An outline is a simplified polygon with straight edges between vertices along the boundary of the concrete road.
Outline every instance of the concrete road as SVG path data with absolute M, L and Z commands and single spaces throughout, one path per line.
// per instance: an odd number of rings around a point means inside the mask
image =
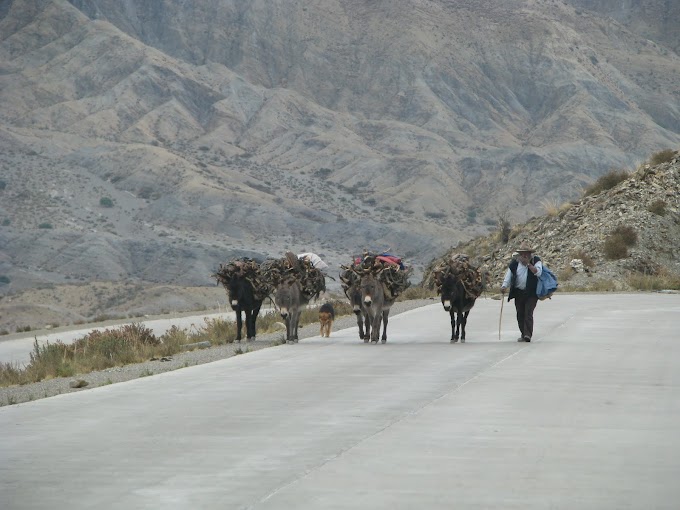
M 498 301 L 481 300 L 470 314 L 467 344 L 451 344 L 448 317 L 438 304 L 398 315 L 390 321 L 387 345 L 365 345 L 356 339 L 356 329 L 334 332 L 330 339 L 315 338 L 142 379 L 0 409 L 0 508 L 7 509 L 419 509 L 676 509 L 680 507 L 680 295 L 657 294 L 557 295 L 552 301 L 539 303 L 534 343 L 517 343 L 512 304 L 505 304 L 502 341 L 498 341 Z

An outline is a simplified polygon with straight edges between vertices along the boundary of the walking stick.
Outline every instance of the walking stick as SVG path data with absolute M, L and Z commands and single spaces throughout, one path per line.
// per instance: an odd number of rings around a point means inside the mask
M 503 293 L 501 295 L 501 309 L 499 319 L 499 331 L 498 336 L 499 342 L 501 339 L 501 325 L 503 308 L 505 297 Z

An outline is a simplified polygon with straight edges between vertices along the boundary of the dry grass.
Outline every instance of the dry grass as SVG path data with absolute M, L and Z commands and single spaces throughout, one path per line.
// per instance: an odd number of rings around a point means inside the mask
M 30 355 L 30 361 L 25 367 L 9 363 L 0 363 L 0 386 L 20 385 L 57 377 L 67 377 L 124 365 L 143 362 L 155 357 L 170 356 L 186 349 L 185 345 L 206 341 L 214 345 L 233 343 L 236 338 L 236 326 L 234 322 L 221 319 L 207 319 L 202 327 L 193 327 L 189 330 L 173 327 L 160 337 L 155 336 L 151 330 L 138 323 L 128 324 L 116 328 L 94 331 L 70 344 L 65 344 L 60 341 L 39 345 L 37 339 Z M 258 318 L 258 333 L 268 333 L 277 331 L 276 323 L 282 321 L 277 311 L 270 311 Z M 303 310 L 300 321 L 301 325 L 318 322 L 318 306 Z M 337 317 L 352 314 L 352 308 L 347 302 L 331 301 Z
M 635 290 L 646 291 L 675 290 L 680 290 L 680 276 L 665 274 L 653 275 L 638 273 L 630 275 L 627 279 L 628 285 Z
M 585 189 L 584 196 L 596 195 L 603 191 L 610 189 L 630 177 L 630 172 L 623 170 L 615 170 L 615 169 L 602 176 L 596 181 Z
M 666 149 L 658 152 L 652 155 L 650 159 L 650 165 L 657 165 L 663 163 L 671 162 L 674 157 L 676 157 L 676 152 L 670 149 Z

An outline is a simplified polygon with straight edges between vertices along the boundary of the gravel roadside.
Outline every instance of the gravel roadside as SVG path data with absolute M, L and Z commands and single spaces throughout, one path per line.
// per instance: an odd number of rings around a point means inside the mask
M 0 388 L 0 407 L 41 399 L 65 393 L 82 391 L 100 386 L 117 383 L 187 367 L 211 362 L 235 356 L 240 349 L 244 354 L 279 344 L 285 337 L 285 332 L 275 332 L 259 336 L 255 342 L 234 343 L 175 354 L 167 361 L 156 360 L 113 368 L 72 377 L 51 379 L 25 385 Z M 434 303 L 434 299 L 421 299 L 398 302 L 391 309 L 391 316 Z M 333 331 L 356 327 L 356 317 L 351 315 L 336 318 L 333 325 Z M 299 332 L 300 340 L 319 335 L 319 323 L 304 325 Z M 74 389 L 71 385 L 80 381 L 82 387 Z

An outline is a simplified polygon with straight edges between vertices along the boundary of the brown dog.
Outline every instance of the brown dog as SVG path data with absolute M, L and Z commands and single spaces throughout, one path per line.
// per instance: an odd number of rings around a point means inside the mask
M 324 303 L 320 308 L 319 312 L 320 332 L 320 337 L 330 337 L 331 330 L 334 319 L 334 311 L 333 306 L 329 303 Z

